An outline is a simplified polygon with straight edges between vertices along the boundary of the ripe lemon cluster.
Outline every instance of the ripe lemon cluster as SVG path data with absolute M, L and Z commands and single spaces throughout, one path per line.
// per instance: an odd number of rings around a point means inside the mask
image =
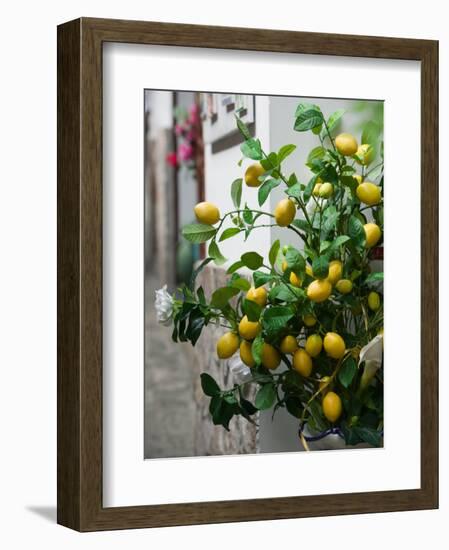
M 224 359 L 229 358 L 239 350 L 241 359 L 248 367 L 254 367 L 256 363 L 252 353 L 252 341 L 257 337 L 261 330 L 261 325 L 259 321 L 250 321 L 246 315 L 240 321 L 238 327 L 238 332 L 229 331 L 219 338 L 217 342 L 217 354 L 219 358 Z M 261 361 L 264 366 L 269 369 L 276 369 L 280 364 L 281 360 L 281 356 L 279 352 L 275 347 L 268 343 L 264 342 L 261 353 Z M 267 290 L 263 287 L 255 288 L 251 286 L 246 295 L 246 299 L 254 301 L 262 307 L 266 306 L 267 300 Z
M 302 376 L 306 378 L 310 377 L 313 369 L 313 359 L 319 356 L 323 349 L 326 354 L 330 357 L 338 360 L 343 358 L 346 352 L 346 345 L 343 338 L 338 334 L 334 332 L 329 332 L 325 334 L 324 339 L 317 333 L 311 334 L 307 337 L 304 347 L 298 347 L 295 339 L 296 346 L 292 345 L 289 349 L 293 356 L 292 361 L 293 368 Z M 321 378 L 319 388 L 323 396 L 323 400 L 322 404 L 324 416 L 331 422 L 335 422 L 340 416 L 342 411 L 341 398 L 334 392 L 327 391 L 332 380 L 330 376 Z M 283 342 L 288 338 L 293 338 L 287 335 Z
M 335 146 L 339 153 L 345 156 L 352 156 L 357 162 L 363 166 L 367 166 L 374 160 L 375 154 L 374 148 L 368 144 L 362 144 L 359 146 L 356 139 L 351 134 L 343 133 L 337 136 L 335 140 Z M 381 202 L 381 192 L 380 187 L 373 183 L 368 181 L 363 181 L 359 174 L 354 176 L 358 183 L 356 190 L 356 194 L 361 202 L 369 206 L 375 206 Z

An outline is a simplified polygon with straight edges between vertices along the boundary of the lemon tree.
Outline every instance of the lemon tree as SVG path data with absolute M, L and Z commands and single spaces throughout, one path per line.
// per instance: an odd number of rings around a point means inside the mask
M 252 423 L 258 410 L 284 408 L 297 419 L 300 433 L 306 424 L 311 431 L 320 432 L 337 426 L 349 446 L 363 441 L 375 446 L 380 446 L 383 429 L 383 361 L 375 368 L 365 360 L 365 350 L 383 336 L 383 272 L 373 271 L 372 254 L 383 238 L 383 145 L 381 127 L 374 121 L 369 121 L 358 136 L 334 131 L 345 112 L 340 110 L 326 117 L 318 105 L 300 103 L 295 110 L 293 126 L 296 132 L 313 132 L 318 144 L 309 152 L 306 164 L 310 172 L 309 181 L 300 181 L 295 173 L 285 173 L 283 163 L 297 148 L 288 143 L 276 151 L 265 151 L 260 140 L 252 137 L 244 123 L 235 119 L 243 139 L 241 150 L 248 166 L 240 178 L 230 183 L 230 194 L 235 208 L 221 215 L 218 205 L 202 202 L 194 208 L 198 223 L 183 227 L 183 236 L 192 243 L 207 243 L 207 256 L 193 274 L 191 284 L 183 287 L 173 297 L 173 340 L 196 344 L 204 327 L 212 323 L 222 325 L 225 331 L 216 344 L 218 358 L 225 360 L 237 353 L 252 375 L 241 384 L 222 389 L 208 373 L 201 374 L 202 391 L 210 398 L 210 413 L 214 423 L 229 429 L 232 418 L 239 414 Z M 293 233 L 298 244 L 285 246 L 279 239 L 274 242 L 267 256 L 256 250 L 243 253 L 239 259 L 227 268 L 227 284 L 208 295 L 196 283 L 196 276 L 210 261 L 222 266 L 226 261 L 220 249 L 221 242 L 239 236 L 248 242 L 257 228 L 276 226 Z M 274 188 L 286 195 L 269 210 L 265 206 Z M 250 208 L 243 200 L 243 192 L 257 195 L 259 208 Z M 258 387 L 254 403 L 245 398 L 247 384 Z

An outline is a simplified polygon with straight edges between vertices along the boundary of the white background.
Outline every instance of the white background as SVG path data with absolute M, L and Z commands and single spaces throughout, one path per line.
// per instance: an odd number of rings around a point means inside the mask
M 268 54 L 259 52 L 211 52 L 198 48 L 177 48 L 108 43 L 103 53 L 104 101 L 103 227 L 104 231 L 103 389 L 104 398 L 103 497 L 104 506 L 123 506 L 200 501 L 207 501 L 418 488 L 420 484 L 420 413 L 420 368 L 420 302 L 408 299 L 420 286 L 420 255 L 415 243 L 420 241 L 420 71 L 417 62 L 355 59 L 337 60 L 333 57 Z M 193 89 L 225 90 L 230 84 L 229 73 L 241 92 L 301 94 L 309 98 L 335 95 L 385 99 L 385 181 L 385 225 L 385 319 L 385 448 L 319 453 L 267 453 L 257 456 L 236 456 L 143 460 L 144 361 L 143 352 L 144 315 L 143 280 L 143 147 L 142 89 L 147 88 L 172 89 L 177 86 Z M 222 168 L 224 182 L 216 182 L 214 160 L 206 156 L 207 199 L 220 205 L 223 211 L 231 210 L 229 187 L 240 154 L 235 153 Z M 396 224 L 397 208 L 402 202 L 402 187 L 396 184 L 402 177 L 407 183 L 408 194 L 407 215 L 414 221 L 404 242 L 402 229 Z M 271 233 L 268 229 L 246 243 L 234 243 L 239 252 L 227 261 L 234 262 L 243 251 L 258 249 L 266 254 L 270 245 Z M 411 411 L 397 407 L 396 395 L 402 392 L 405 378 Z M 271 121 L 266 125 L 279 130 L 291 126 L 291 113 L 287 122 Z M 257 132 L 267 150 L 278 150 L 276 145 Z M 404 280 L 402 268 L 407 262 L 416 268 Z M 226 189 L 227 201 L 217 200 L 216 187 Z M 398 150 L 408 152 L 411 160 L 405 164 Z M 403 132 L 403 120 L 409 121 L 408 132 Z M 316 74 L 326 74 L 326 80 L 316 79 Z M 270 428 L 279 435 L 279 430 L 269 422 Z M 398 311 L 408 311 L 406 316 L 397 315 Z M 277 472 L 275 476 L 266 476 L 267 471 Z M 272 210 L 277 200 L 265 209 Z M 296 427 L 288 439 L 296 436 Z
M 287 1 L 248 3 L 230 0 L 224 5 L 201 2 L 170 1 L 163 3 L 81 0 L 56 4 L 48 1 L 11 3 L 2 11 L 5 23 L 0 37 L 2 57 L 1 117 L 0 211 L 2 263 L 0 287 L 1 329 L 0 362 L 2 375 L 0 404 L 1 432 L 0 476 L 2 525 L 0 541 L 7 549 L 34 547 L 59 548 L 164 548 L 177 545 L 191 549 L 212 548 L 217 549 L 248 545 L 269 549 L 294 543 L 303 547 L 357 549 L 362 545 L 365 550 L 389 546 L 400 537 L 402 545 L 410 549 L 433 545 L 442 548 L 446 539 L 449 502 L 448 466 L 449 462 L 449 404 L 448 350 L 444 344 L 449 328 L 447 286 L 441 287 L 441 393 L 440 397 L 441 495 L 439 511 L 279 521 L 80 535 L 54 525 L 56 482 L 56 24 L 81 15 L 243 26 L 440 39 L 440 94 L 441 100 L 440 151 L 448 151 L 449 44 L 443 3 L 433 0 L 426 2 L 378 2 L 364 7 L 358 2 L 348 1 L 338 7 L 334 2 L 323 0 L 318 9 L 316 3 L 294 3 Z M 440 176 L 441 186 L 441 241 L 447 240 L 449 193 L 447 189 L 448 173 L 442 153 Z M 441 245 L 441 281 L 448 281 L 449 248 Z M 407 407 L 406 385 L 399 403 Z M 405 217 L 403 223 L 414 223 Z

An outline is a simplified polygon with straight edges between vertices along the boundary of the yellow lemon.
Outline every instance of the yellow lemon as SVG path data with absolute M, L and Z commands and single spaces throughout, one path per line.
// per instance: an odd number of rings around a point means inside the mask
M 375 150 L 371 145 L 367 144 L 361 144 L 358 148 L 356 152 L 357 157 L 356 161 L 360 164 L 365 166 L 370 164 L 373 160 L 375 155 Z
M 305 349 L 308 354 L 313 358 L 319 355 L 322 349 L 323 341 L 322 343 L 322 338 L 317 334 L 311 334 L 307 339 L 305 345 Z
M 356 153 L 358 148 L 358 144 L 355 138 L 351 134 L 347 133 L 340 133 L 335 139 L 335 145 L 339 153 L 345 156 L 351 156 Z
M 306 269 L 305 267 L 306 274 L 310 276 L 311 277 L 313 277 L 313 272 L 312 267 L 308 264 L 306 264 Z
M 237 350 L 239 346 L 239 339 L 236 333 L 231 332 L 227 332 L 222 336 L 218 339 L 216 347 L 218 357 L 222 359 L 228 358 L 232 356 Z
M 342 337 L 338 334 L 334 332 L 329 332 L 325 335 L 323 343 L 324 347 L 327 354 L 331 357 L 335 359 L 339 359 L 343 357 L 345 353 L 346 349 L 345 343 Z
M 326 198 L 326 199 L 331 197 L 333 193 L 333 186 L 331 183 L 327 182 L 322 184 L 321 185 L 318 193 L 321 198 Z
M 331 283 L 327 280 L 321 280 L 317 279 L 310 284 L 307 289 L 307 295 L 310 300 L 319 303 L 324 301 L 328 299 L 332 291 L 332 287 Z
M 288 266 L 287 262 L 288 261 L 284 260 L 282 262 L 282 271 L 285 272 L 287 270 Z
M 291 272 L 290 275 L 289 280 L 292 285 L 296 287 L 301 287 L 302 283 L 301 279 L 293 272 Z
M 313 315 L 307 314 L 305 316 L 304 314 L 303 320 L 304 324 L 308 327 L 311 327 L 315 325 L 317 321 L 316 319 Z
M 245 340 L 241 340 L 243 341 L 240 344 L 240 357 L 243 362 L 244 363 L 248 366 L 253 368 L 256 364 L 252 354 L 252 343 Z
M 381 200 L 381 192 L 380 187 L 370 182 L 366 181 L 357 186 L 356 194 L 360 201 L 365 204 L 369 206 L 373 206 L 378 204 Z
M 320 389 L 322 395 L 325 395 L 329 390 L 329 383 L 331 379 L 329 376 L 325 376 L 321 378 L 319 382 L 319 391 Z
M 373 291 L 369 293 L 368 298 L 368 304 L 369 308 L 373 311 L 377 311 L 379 309 L 380 305 L 380 297 L 378 293 Z
M 204 224 L 213 225 L 219 221 L 220 217 L 220 213 L 218 208 L 213 204 L 209 202 L 199 202 L 194 208 L 194 212 L 196 217 L 199 222 Z
M 238 327 L 240 336 L 246 340 L 251 340 L 255 338 L 259 333 L 261 329 L 261 326 L 259 322 L 253 322 L 249 321 L 246 314 L 241 320 Z
M 299 348 L 293 355 L 293 368 L 299 373 L 303 376 L 306 377 L 310 376 L 312 369 L 312 360 L 310 356 L 303 348 Z
M 295 337 L 291 335 L 286 335 L 281 342 L 280 347 L 281 352 L 285 354 L 291 354 L 295 352 L 298 348 L 298 346 L 297 341 Z
M 347 279 L 340 279 L 336 284 L 335 286 L 338 291 L 342 294 L 347 294 L 351 292 L 353 287 L 353 284 L 351 280 Z
M 329 391 L 324 397 L 322 402 L 323 412 L 326 418 L 331 422 L 336 422 L 342 413 L 342 404 L 341 399 L 334 391 Z
M 246 295 L 246 299 L 250 300 L 255 302 L 262 307 L 266 306 L 267 300 L 267 292 L 265 288 L 261 286 L 257 288 L 251 287 L 248 291 Z
M 278 351 L 271 345 L 267 343 L 264 343 L 262 349 L 261 357 L 262 363 L 266 368 L 271 369 L 276 369 L 279 365 L 281 361 L 281 357 Z
M 265 172 L 264 168 L 262 167 L 260 163 L 254 163 L 246 169 L 244 177 L 246 185 L 250 187 L 259 187 L 262 182 L 258 178 L 264 174 Z
M 315 197 L 319 196 L 319 191 L 322 185 L 322 183 L 316 183 L 313 189 L 313 194 Z
M 329 269 L 328 276 L 327 278 L 332 285 L 334 285 L 341 279 L 343 270 L 343 266 L 341 261 L 339 260 L 334 260 L 329 263 Z
M 356 182 L 360 185 L 362 182 L 362 176 L 358 174 L 353 174 L 353 176 L 352 177 L 358 181 Z
M 274 213 L 275 218 L 276 222 L 279 226 L 284 227 L 288 226 L 292 222 L 295 217 L 296 213 L 296 208 L 294 202 L 287 198 L 280 201 L 275 208 Z
M 366 223 L 364 227 L 366 239 L 366 247 L 369 248 L 375 246 L 380 239 L 382 234 L 380 229 L 378 225 L 374 223 Z

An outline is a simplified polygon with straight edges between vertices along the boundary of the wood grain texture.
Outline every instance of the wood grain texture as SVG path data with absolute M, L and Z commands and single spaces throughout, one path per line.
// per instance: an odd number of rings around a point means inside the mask
M 250 29 L 97 19 L 80 19 L 58 27 L 58 522 L 80 531 L 164 526 L 410 510 L 429 509 L 438 506 L 438 131 L 438 43 L 433 41 Z M 422 321 L 421 392 L 421 489 L 412 490 L 181 504 L 129 507 L 104 508 L 102 504 L 102 122 L 102 45 L 104 41 L 275 52 L 417 60 L 421 62 L 422 171 L 421 224 L 422 275 L 421 298 Z
M 58 506 L 57 515 L 58 522 L 73 528 L 79 528 L 81 503 L 79 491 L 80 477 L 80 458 L 79 447 L 81 439 L 80 426 L 80 337 L 79 333 L 80 319 L 80 256 L 79 252 L 80 208 L 80 98 L 80 21 L 75 21 L 58 28 L 58 76 L 57 129 L 58 133 L 57 198 L 57 229 L 58 233 L 57 252 L 58 278 L 57 337 L 57 388 L 58 392 L 57 425 L 58 450 L 57 463 L 58 484 L 57 489 Z

